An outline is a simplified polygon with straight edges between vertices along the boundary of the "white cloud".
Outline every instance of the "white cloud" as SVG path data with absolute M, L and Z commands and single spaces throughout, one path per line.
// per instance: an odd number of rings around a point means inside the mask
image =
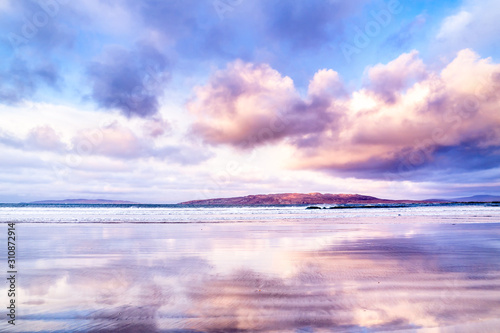
M 441 40 L 450 39 L 454 39 L 458 36 L 462 34 L 466 29 L 467 31 L 467 26 L 472 22 L 473 16 L 468 11 L 462 11 L 457 14 L 445 18 L 439 31 L 436 38 Z
M 442 21 L 440 29 L 436 36 L 436 40 L 441 46 L 444 52 L 448 51 L 454 53 L 463 48 L 473 48 L 477 50 L 481 47 L 487 47 L 491 45 L 492 41 L 498 40 L 498 34 L 500 30 L 500 2 L 496 0 L 487 0 L 479 1 L 467 0 L 461 8 L 454 14 L 447 17 Z

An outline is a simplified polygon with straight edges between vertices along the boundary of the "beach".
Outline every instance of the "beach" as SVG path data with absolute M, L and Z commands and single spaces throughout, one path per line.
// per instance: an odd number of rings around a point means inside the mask
M 377 332 L 382 331 L 495 332 L 500 325 L 500 228 L 497 209 L 484 207 L 481 215 L 477 208 L 463 206 L 455 211 L 461 217 L 436 223 L 437 213 L 429 217 L 426 211 L 395 209 L 370 213 L 382 215 L 363 218 L 335 217 L 307 212 L 308 218 L 300 217 L 305 207 L 277 208 L 241 208 L 239 216 L 235 208 L 222 208 L 210 218 L 206 211 L 199 216 L 175 223 L 170 216 L 187 216 L 178 208 L 164 209 L 156 214 L 164 216 L 164 222 L 90 222 L 81 216 L 95 216 L 91 208 L 79 207 L 82 211 L 78 222 L 54 222 L 45 209 L 47 223 L 33 222 L 17 222 L 18 244 L 18 307 L 15 327 L 9 327 L 4 320 L 0 329 L 7 332 L 315 332 Z M 363 215 L 350 209 L 346 214 Z M 233 221 L 222 219 L 228 215 L 232 216 Z M 107 219 L 101 210 L 101 219 Z M 397 219 L 406 216 L 407 221 Z
M 0 0 L 0 264 L 3 282 L 0 286 L 0 332 L 183 333 L 249 333 L 500 332 L 500 0 L 463 1 L 216 0 L 78 1 L 56 0 Z

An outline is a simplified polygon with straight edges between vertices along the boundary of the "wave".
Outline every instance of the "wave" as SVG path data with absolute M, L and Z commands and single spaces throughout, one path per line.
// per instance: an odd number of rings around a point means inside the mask
M 439 203 L 384 203 L 362 204 L 315 204 L 317 205 L 303 204 L 275 205 L 202 205 L 180 204 L 80 204 L 48 203 L 0 203 L 0 207 L 13 208 L 29 207 L 38 208 L 119 208 L 123 209 L 128 208 L 172 208 L 187 209 L 226 208 L 280 208 L 303 207 L 307 209 L 338 209 L 383 208 L 425 207 L 454 206 L 473 206 L 496 207 L 500 207 L 500 202 L 441 202 Z

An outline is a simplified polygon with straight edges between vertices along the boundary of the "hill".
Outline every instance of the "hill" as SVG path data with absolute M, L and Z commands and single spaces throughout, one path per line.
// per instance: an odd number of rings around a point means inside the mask
M 117 200 L 95 199 L 66 199 L 62 200 L 46 200 L 30 202 L 30 204 L 137 204 L 136 202 Z
M 399 200 L 392 200 L 382 199 L 370 196 L 355 194 L 334 194 L 310 193 L 306 194 L 296 193 L 284 193 L 280 194 L 251 195 L 240 197 L 224 198 L 220 198 L 182 202 L 179 204 L 192 205 L 281 205 L 314 204 L 364 204 L 387 203 L 406 203 L 427 202 L 429 201 Z

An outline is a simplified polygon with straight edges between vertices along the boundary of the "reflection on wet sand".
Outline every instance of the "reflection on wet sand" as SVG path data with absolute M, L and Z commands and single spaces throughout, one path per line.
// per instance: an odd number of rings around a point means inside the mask
M 500 325 L 500 250 L 500 224 L 422 225 L 327 225 L 309 222 L 301 224 L 258 225 L 242 224 L 197 225 L 193 224 L 161 225 L 54 225 L 50 227 L 31 224 L 20 225 L 19 230 L 24 242 L 21 254 L 19 310 L 19 323 L 12 332 L 59 331 L 120 332 L 366 332 L 439 328 L 443 331 L 464 332 L 476 331 L 495 332 Z

